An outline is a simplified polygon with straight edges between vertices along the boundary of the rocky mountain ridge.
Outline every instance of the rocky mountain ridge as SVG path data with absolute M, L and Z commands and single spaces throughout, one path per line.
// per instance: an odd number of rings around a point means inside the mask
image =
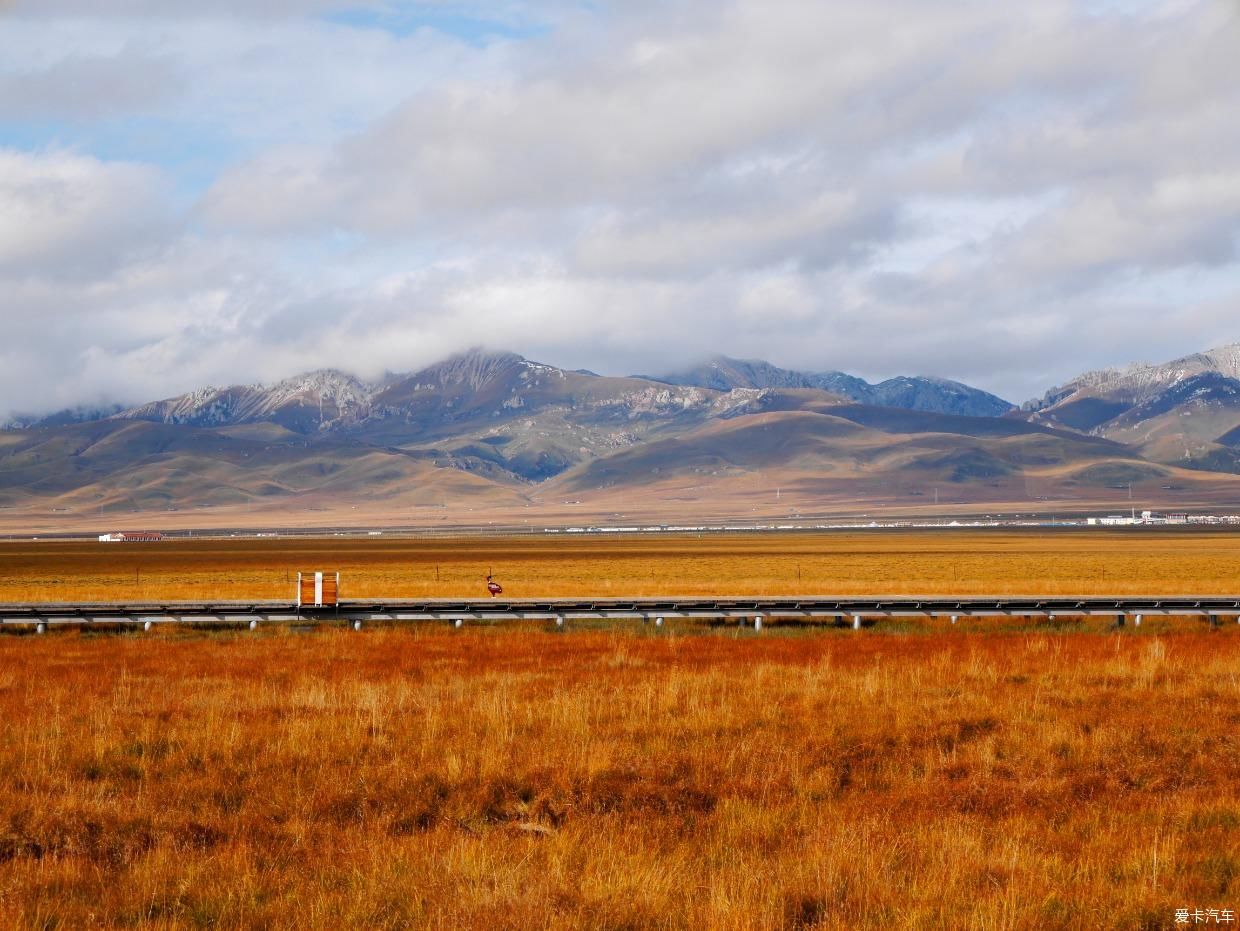
M 23 430 L 40 427 L 64 426 L 79 423 L 84 423 L 106 419 L 125 410 L 123 405 L 105 404 L 97 406 L 81 405 L 72 408 L 68 408 L 46 415 L 16 415 L 0 423 L 0 431 Z
M 807 372 L 783 369 L 761 360 L 745 360 L 716 355 L 702 365 L 680 372 L 653 378 L 670 384 L 692 385 L 724 391 L 736 388 L 804 388 L 825 390 L 858 403 L 909 410 L 969 416 L 1000 416 L 1014 409 L 1014 405 L 994 395 L 956 381 L 930 376 L 900 376 L 875 384 L 842 372 Z
M 1215 373 L 1231 379 L 1240 379 L 1240 342 L 1183 357 L 1166 363 L 1135 363 L 1128 366 L 1090 371 L 1082 374 L 1061 386 L 1050 389 L 1043 397 L 1025 402 L 1021 409 L 1033 413 L 1044 411 L 1071 399 L 1085 395 L 1107 397 L 1132 403 L 1138 403 L 1188 378 L 1205 373 Z
M 222 388 L 208 387 L 176 397 L 117 412 L 111 418 L 199 426 L 228 426 L 246 423 L 271 422 L 302 433 L 331 429 L 360 421 L 370 414 L 372 400 L 380 386 L 365 383 L 353 376 L 334 370 L 320 370 L 280 381 L 271 385 L 255 384 Z
M 1240 456 L 1230 438 L 1240 426 L 1240 344 L 1232 344 L 1160 364 L 1138 364 L 1122 368 L 1090 371 L 1022 407 L 1023 414 L 1032 422 L 1115 440 L 1131 446 L 1153 461 L 1209 471 L 1240 472 Z

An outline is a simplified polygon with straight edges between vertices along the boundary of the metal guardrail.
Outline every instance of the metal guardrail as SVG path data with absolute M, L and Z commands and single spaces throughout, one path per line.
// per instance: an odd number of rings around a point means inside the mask
M 460 625 L 468 621 L 550 621 L 562 626 L 567 620 L 638 619 L 661 623 L 666 619 L 745 619 L 759 627 L 773 619 L 844 619 L 859 628 L 864 620 L 900 617 L 948 617 L 953 618 L 1008 617 L 1113 616 L 1121 626 L 1128 617 L 1139 625 L 1143 616 L 1204 616 L 1216 624 L 1219 617 L 1240 617 L 1240 596 L 1004 597 L 821 597 L 660 598 L 646 599 L 578 599 L 350 600 L 332 607 L 309 608 L 286 601 L 40 604 L 0 604 L 0 626 L 33 626 L 42 633 L 50 627 L 103 624 L 152 626 L 163 623 L 244 625 L 342 620 L 359 630 L 365 622 L 411 622 L 444 621 Z

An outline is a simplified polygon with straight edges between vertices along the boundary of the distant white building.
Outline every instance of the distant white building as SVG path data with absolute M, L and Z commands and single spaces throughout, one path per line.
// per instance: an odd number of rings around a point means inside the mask
M 1118 515 L 1112 515 L 1100 518 L 1091 517 L 1087 519 L 1087 525 L 1092 526 L 1129 526 L 1137 524 L 1138 520 L 1134 517 Z
M 99 542 L 108 543 L 120 542 L 124 543 L 161 542 L 164 538 L 163 533 L 143 531 L 144 532 L 116 532 L 100 535 L 98 538 Z

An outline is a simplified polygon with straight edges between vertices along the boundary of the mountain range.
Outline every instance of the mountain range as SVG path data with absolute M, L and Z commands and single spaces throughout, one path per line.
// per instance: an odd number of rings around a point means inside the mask
M 317 371 L 274 384 L 209 388 L 123 410 L 67 411 L 47 418 L 19 420 L 0 433 L 0 524 L 51 529 L 120 522 L 202 525 L 365 523 L 567 523 L 584 519 L 662 521 L 903 511 L 1068 510 L 1115 506 L 1133 496 L 1149 507 L 1240 503 L 1240 345 L 1167 363 L 1088 373 L 1020 407 L 967 385 L 935 378 L 904 377 L 873 384 L 847 374 L 787 371 L 765 362 L 718 357 L 690 370 L 658 377 L 609 377 L 543 365 L 510 353 L 471 350 L 419 371 L 367 382 L 340 371 Z
M 840 372 L 813 373 L 785 370 L 760 360 L 742 360 L 718 356 L 705 363 L 683 372 L 651 379 L 677 385 L 690 385 L 722 391 L 744 388 L 793 388 L 820 389 L 863 404 L 939 413 L 973 416 L 1001 416 L 1014 408 L 1012 404 L 994 395 L 958 382 L 926 376 L 901 376 L 873 385 L 857 377 Z

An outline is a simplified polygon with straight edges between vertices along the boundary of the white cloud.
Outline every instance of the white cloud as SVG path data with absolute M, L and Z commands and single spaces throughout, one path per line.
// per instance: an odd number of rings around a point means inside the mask
M 28 70 L 12 70 L 0 75 L 0 119 L 45 119 L 55 114 L 77 119 L 92 120 L 118 112 L 130 111 L 170 99 L 183 89 L 181 76 L 174 61 L 166 58 L 147 58 L 132 54 L 122 55 L 72 54 L 41 67 Z
M 69 278 L 104 272 L 131 251 L 152 244 L 164 230 L 166 191 L 159 173 L 147 167 L 128 164 L 107 164 L 91 157 L 61 152 L 34 155 L 11 149 L 0 149 L 0 271 L 16 277 L 40 273 Z
M 0 225 L 0 317 L 16 323 L 0 381 L 1 407 L 50 407 L 108 391 L 132 401 L 212 382 L 274 378 L 318 365 L 400 370 L 478 342 L 606 372 L 653 371 L 717 351 L 876 377 L 915 371 L 969 379 L 1018 401 L 1087 367 L 1177 353 L 1234 338 L 1240 223 L 1240 39 L 1236 4 L 1212 0 L 1102 4 L 1052 0 L 1022 7 L 969 0 L 927 5 L 909 0 L 765 0 L 421 5 L 421 10 L 551 27 L 526 38 L 481 43 L 426 27 L 391 33 L 377 26 L 418 18 L 395 2 L 374 3 L 364 29 L 322 15 L 343 5 L 312 0 L 210 5 L 122 0 L 103 15 L 83 0 L 12 5 L 0 47 Z M 40 372 L 55 374 L 53 390 L 31 390 Z

